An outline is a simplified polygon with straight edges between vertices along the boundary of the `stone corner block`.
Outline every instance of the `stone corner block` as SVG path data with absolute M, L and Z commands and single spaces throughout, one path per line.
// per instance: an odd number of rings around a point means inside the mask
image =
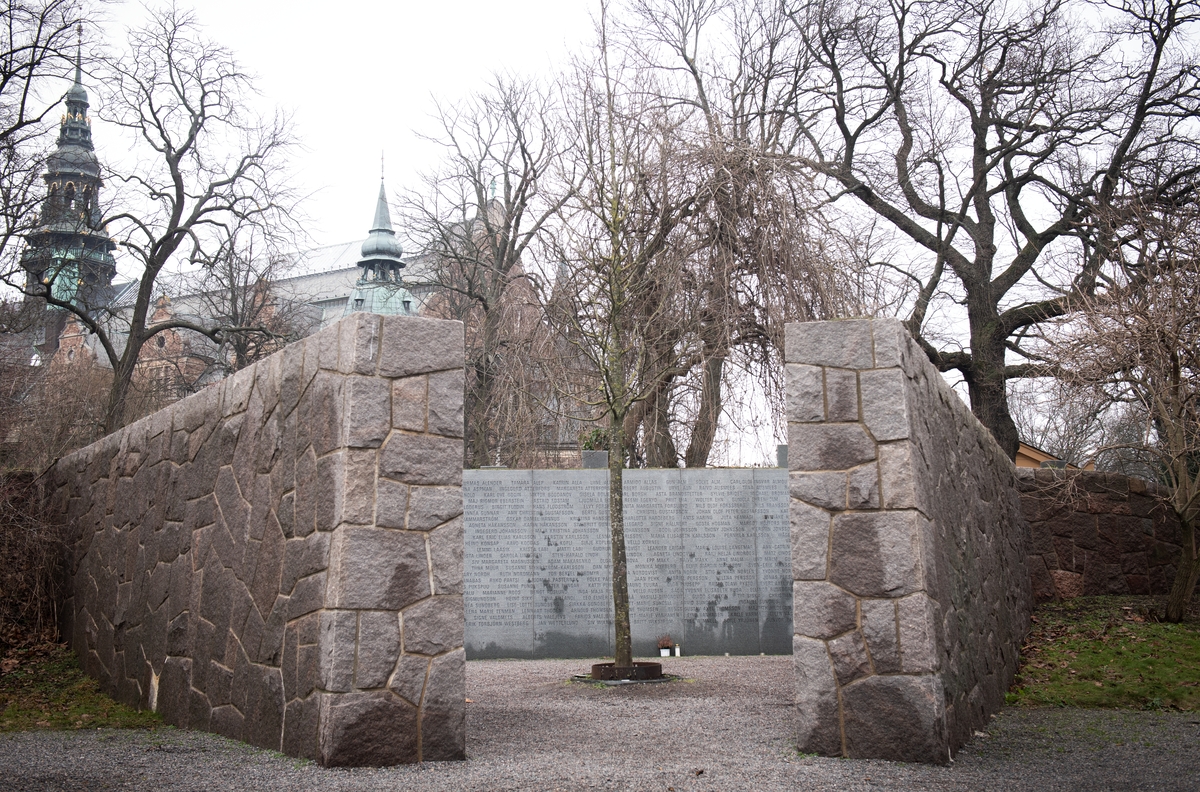
M 406 484 L 423 485 L 443 485 L 462 486 L 463 440 L 459 438 L 406 434 L 394 431 L 383 446 L 380 456 L 380 475 Z
M 823 471 L 846 470 L 874 460 L 876 456 L 876 445 L 859 423 L 836 424 L 819 424 L 789 423 L 788 469 L 795 471 Z
M 786 387 L 785 398 L 785 408 L 787 421 L 810 423 L 825 420 L 823 374 L 821 367 L 797 364 L 785 364 Z
M 418 723 L 418 712 L 415 707 L 387 691 L 372 691 L 357 693 L 325 695 L 322 702 L 319 737 L 320 747 L 320 763 L 327 767 L 352 766 L 386 766 L 415 763 L 420 761 Z
M 940 681 L 933 675 L 917 676 L 870 676 L 842 688 L 841 693 L 846 741 L 846 755 L 850 758 L 945 764 L 951 759 L 943 690 Z
M 904 372 L 898 368 L 861 372 L 859 376 L 861 392 L 863 420 L 876 441 L 889 441 L 910 438 L 908 406 L 908 380 Z
M 857 625 L 857 599 L 851 594 L 833 584 L 823 581 L 794 581 L 793 586 L 793 629 L 797 635 L 810 638 L 829 639 L 855 629 Z
M 380 323 L 381 317 L 375 314 L 356 312 L 337 323 L 339 339 L 339 371 L 348 374 L 353 373 L 367 375 L 375 374 L 380 352 Z
M 801 323 L 790 323 L 785 326 L 785 362 L 854 369 L 869 369 L 875 364 L 872 348 L 872 319 L 862 318 Z
M 424 535 L 377 528 L 340 526 L 336 532 L 331 555 L 331 573 L 328 583 L 327 608 L 399 610 L 430 595 L 430 577 Z
M 797 747 L 802 752 L 828 756 L 840 756 L 843 752 L 839 719 L 838 685 L 825 641 L 801 636 L 793 636 L 793 661 L 796 682 L 795 699 L 797 718 Z
M 464 326 L 460 321 L 400 316 L 387 316 L 383 320 L 379 374 L 389 377 L 401 377 L 462 367 L 464 354 Z
M 384 442 L 391 428 L 391 389 L 389 381 L 379 377 L 361 376 L 352 376 L 347 378 L 343 393 L 344 399 L 345 441 L 347 446 L 362 448 L 377 448 Z
M 829 579 L 854 594 L 865 597 L 900 597 L 918 590 L 922 583 L 921 536 L 916 511 L 894 511 L 890 512 L 853 512 L 836 515 L 833 520 Z

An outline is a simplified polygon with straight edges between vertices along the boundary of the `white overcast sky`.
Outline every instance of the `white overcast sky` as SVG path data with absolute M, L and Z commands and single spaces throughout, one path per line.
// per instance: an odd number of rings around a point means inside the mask
M 533 74 L 551 72 L 592 35 L 591 13 L 599 0 L 455 0 L 448 2 L 341 0 L 330 2 L 267 0 L 195 0 L 191 5 L 209 37 L 231 49 L 243 66 L 255 75 L 263 114 L 277 107 L 292 114 L 303 149 L 294 153 L 292 167 L 299 189 L 312 196 L 304 204 L 314 247 L 365 238 L 372 220 L 378 187 L 380 151 L 386 154 L 387 187 L 392 194 L 414 181 L 416 174 L 429 169 L 437 148 L 418 140 L 417 133 L 435 131 L 430 116 L 434 100 L 448 104 L 482 88 L 493 73 Z M 120 48 L 123 26 L 144 16 L 142 3 L 128 1 L 111 9 L 105 31 L 113 48 Z M 104 131 L 97 129 L 98 153 L 103 160 Z

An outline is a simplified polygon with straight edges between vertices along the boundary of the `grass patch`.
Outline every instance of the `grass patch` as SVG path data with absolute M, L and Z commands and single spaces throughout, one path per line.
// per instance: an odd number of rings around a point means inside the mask
M 1200 710 L 1200 620 L 1194 610 L 1183 623 L 1173 624 L 1158 621 L 1163 609 L 1161 598 L 1104 596 L 1086 597 L 1036 607 L 1031 631 L 1022 649 L 1022 660 L 1014 683 L 1006 698 L 1009 704 L 1112 708 Z
M 62 644 L 42 644 L 12 651 L 0 663 L 0 732 L 46 729 L 65 730 L 87 728 L 154 728 L 162 725 L 160 715 L 149 711 L 139 711 L 118 703 L 100 691 L 98 683 L 83 673 L 73 652 Z

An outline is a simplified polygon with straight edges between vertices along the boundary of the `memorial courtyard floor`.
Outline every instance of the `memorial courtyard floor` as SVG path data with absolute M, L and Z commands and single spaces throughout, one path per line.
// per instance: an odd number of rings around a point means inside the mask
M 1200 790 L 1200 717 L 1196 713 L 1030 708 L 1006 709 L 946 767 L 802 756 L 794 751 L 791 657 L 698 657 L 664 660 L 664 670 L 684 678 L 670 683 L 612 688 L 566 681 L 587 668 L 588 661 L 471 661 L 467 667 L 468 761 L 381 769 L 329 769 L 206 734 L 168 729 L 119 731 L 31 732 L 0 735 L 0 790 L 488 790 L 869 790 Z

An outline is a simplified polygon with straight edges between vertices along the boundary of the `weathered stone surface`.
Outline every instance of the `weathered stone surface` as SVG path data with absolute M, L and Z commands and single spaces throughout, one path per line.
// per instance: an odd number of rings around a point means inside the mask
M 431 660 L 428 656 L 403 654 L 400 658 L 396 669 L 389 682 L 390 689 L 416 706 L 420 704 L 424 692 L 425 684 Z
M 821 581 L 797 581 L 793 585 L 793 626 L 796 634 L 806 637 L 828 639 L 854 629 L 857 625 L 857 601 L 853 595 L 830 583 Z
M 1023 514 L 1030 531 L 1030 573 L 1036 601 L 1120 592 L 1163 595 L 1169 592 L 1178 555 L 1179 520 L 1170 509 L 1162 505 L 1162 492 L 1157 485 L 1134 478 L 1088 471 L 1042 469 L 1022 471 L 1018 479 Z
M 464 623 L 462 597 L 454 595 L 432 597 L 406 609 L 403 615 L 403 651 L 407 654 L 437 655 L 462 646 Z
M 464 437 L 464 374 L 462 369 L 451 370 L 430 374 L 428 380 L 428 433 L 451 437 Z
M 831 530 L 831 515 L 827 512 L 792 497 L 789 506 L 793 574 L 795 580 L 825 580 L 828 570 L 829 541 Z
M 882 489 L 882 506 L 887 509 L 896 509 L 919 508 L 914 477 L 912 450 L 908 442 L 885 443 L 878 447 L 880 480 Z
M 418 745 L 418 709 L 387 692 L 365 692 L 328 697 L 323 708 L 320 729 L 320 762 L 327 767 L 348 766 L 386 766 L 404 763 L 414 763 L 420 760 Z
M 879 507 L 879 472 L 876 464 L 868 464 L 851 470 L 847 475 L 847 504 L 849 509 L 873 509 Z
M 862 632 L 872 659 L 875 671 L 881 674 L 899 672 L 901 667 L 895 600 L 889 599 L 867 599 L 861 601 Z
M 383 688 L 395 667 L 400 648 L 400 637 L 399 620 L 395 614 L 389 611 L 366 611 L 359 615 L 358 642 L 358 654 L 356 666 L 355 686 L 359 689 Z
M 807 366 L 792 364 L 787 364 L 785 368 L 786 382 L 786 407 L 789 420 L 799 422 L 819 422 L 824 420 L 825 414 L 822 368 L 815 366 Z
M 393 433 L 385 443 L 380 458 L 380 474 L 386 477 L 403 483 L 422 485 L 462 485 L 462 441 L 458 439 L 429 436 Z
M 915 761 L 944 764 L 950 760 L 951 749 L 947 738 L 942 688 L 935 676 L 870 676 L 842 689 L 845 717 L 846 752 L 849 756 L 907 762 Z
M 414 376 L 392 381 L 392 426 L 397 429 L 413 432 L 425 432 L 427 424 L 427 398 L 428 376 Z
M 810 365 L 857 369 L 868 369 L 873 366 L 872 321 L 865 319 L 802 323 L 785 325 L 785 362 L 790 363 L 801 363 Z
M 381 478 L 376 480 L 375 524 L 379 527 L 401 529 L 405 528 L 406 524 L 409 498 L 409 486 Z
M 463 594 L 464 534 L 463 518 L 459 517 L 431 532 L 429 536 L 430 557 L 433 565 L 434 594 Z
M 871 667 L 862 633 L 856 630 L 828 641 L 827 645 L 839 685 L 844 686 L 872 673 Z
M 374 528 L 347 527 L 339 530 L 334 552 L 336 566 L 327 597 L 330 605 L 338 608 L 399 610 L 430 595 L 429 575 L 425 542 L 421 535 Z
M 67 524 L 72 589 L 63 622 L 85 669 L 124 704 L 158 709 L 174 725 L 208 729 L 267 748 L 332 764 L 382 764 L 426 758 L 462 758 L 462 694 L 461 323 L 418 321 L 421 346 L 387 350 L 389 368 L 420 368 L 423 373 L 398 385 L 378 372 L 384 326 L 378 316 L 357 314 L 61 461 L 48 477 L 47 506 Z M 403 620 L 416 648 L 431 655 L 398 660 Z M 412 519 L 422 532 L 407 532 L 410 484 L 424 491 L 413 500 Z M 429 380 L 437 403 L 432 428 L 426 418 Z M 422 433 L 381 448 L 395 429 Z M 427 374 L 431 349 L 446 352 Z M 414 397 L 392 409 L 393 394 Z M 388 469 L 404 481 L 379 478 Z M 401 464 L 381 467 L 381 455 Z
M 857 377 L 856 372 L 849 370 L 826 368 L 825 375 L 826 420 L 832 422 L 855 422 L 859 420 L 859 406 Z
M 801 752 L 825 755 L 842 755 L 842 745 L 838 708 L 838 686 L 824 641 L 796 636 L 793 641 L 793 659 L 796 675 L 797 746 Z
M 349 377 L 345 384 L 345 429 L 346 445 L 353 448 L 377 448 L 383 443 L 391 427 L 391 387 L 389 381 L 378 377 Z
M 357 634 L 357 612 L 349 610 L 328 610 L 320 612 L 320 631 L 321 635 L 318 673 L 320 688 L 333 692 L 350 692 L 354 687 L 355 646 Z
M 898 622 L 902 670 L 907 673 L 932 672 L 938 670 L 938 650 L 937 625 L 940 621 L 937 616 L 938 608 L 937 603 L 923 594 L 918 593 L 898 600 Z
M 359 374 L 368 375 L 375 374 L 379 355 L 381 318 L 377 315 L 358 312 L 353 314 L 337 324 L 339 341 L 339 371 L 345 374 Z
M 907 379 L 901 369 L 883 369 L 861 373 L 860 378 L 863 420 L 875 440 L 881 442 L 909 438 L 909 424 L 907 402 L 904 395 Z
M 867 597 L 899 597 L 917 590 L 920 584 L 920 551 L 915 512 L 898 511 L 894 512 L 848 513 L 834 516 L 831 545 L 830 580 L 857 595 Z
M 804 472 L 794 471 L 789 473 L 789 492 L 791 497 L 830 511 L 844 511 L 847 507 L 847 477 L 845 473 L 838 471 Z
M 875 446 L 860 424 L 835 424 L 789 423 L 788 468 L 793 471 L 818 471 L 845 470 L 874 460 L 876 455 Z
M 465 758 L 465 653 L 461 648 L 432 660 L 421 710 L 422 761 L 457 760 Z
M 463 514 L 462 493 L 461 487 L 419 487 L 415 486 L 411 488 L 408 508 L 407 529 L 421 531 L 433 529 Z
M 383 321 L 379 374 L 386 377 L 405 377 L 417 374 L 461 368 L 464 340 L 462 323 L 413 317 L 386 316 Z

